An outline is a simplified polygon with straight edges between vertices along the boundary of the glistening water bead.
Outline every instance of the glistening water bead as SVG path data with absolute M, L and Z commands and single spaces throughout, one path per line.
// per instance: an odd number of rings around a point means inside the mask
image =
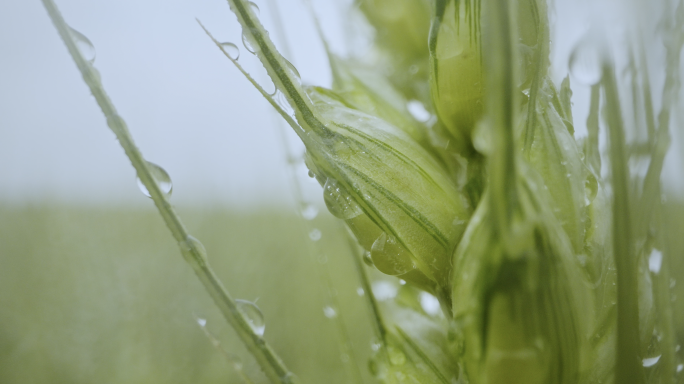
M 250 53 L 255 54 L 257 53 L 258 47 L 257 48 L 253 47 L 248 38 L 246 34 L 243 33 L 242 36 L 242 41 L 244 46 Z
M 581 83 L 585 85 L 595 85 L 601 80 L 602 74 L 602 61 L 603 61 L 601 49 L 599 44 L 596 40 L 596 37 L 587 35 L 578 42 L 571 53 L 569 60 L 569 70 L 573 77 Z
M 373 263 L 377 269 L 386 274 L 391 275 L 402 275 L 416 268 L 416 267 L 408 251 L 404 249 L 394 236 L 382 233 L 374 243 L 371 248 L 371 256 Z
M 206 263 L 207 259 L 207 253 L 205 248 L 203 244 L 193 236 L 188 235 L 186 239 L 178 243 L 183 254 L 186 258 L 194 260 L 201 264 Z
M 229 42 L 225 42 L 220 44 L 222 48 L 228 55 L 232 60 L 238 60 L 240 55 L 240 53 L 239 48 L 233 43 Z
M 70 27 L 70 32 L 82 57 L 91 64 L 93 64 L 95 60 L 96 56 L 96 51 L 93 44 L 86 36 L 74 29 Z
M 172 195 L 173 186 L 172 181 L 168 173 L 161 167 L 151 162 L 147 162 L 148 168 L 151 174 L 158 186 L 163 195 L 168 198 Z M 137 181 L 138 187 L 142 193 L 146 196 L 151 198 L 151 194 L 142 182 L 138 176 Z
M 259 336 L 263 336 L 265 331 L 265 322 L 263 314 L 256 304 L 250 301 L 240 299 L 236 299 L 235 301 L 238 309 L 253 331 Z
M 359 215 L 364 212 L 348 192 L 332 178 L 328 178 L 323 188 L 324 200 L 331 214 L 336 217 L 342 219 L 351 219 Z

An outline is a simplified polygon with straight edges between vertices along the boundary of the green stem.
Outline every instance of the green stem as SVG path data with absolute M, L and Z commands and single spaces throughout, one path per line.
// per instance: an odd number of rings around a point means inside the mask
M 255 17 L 248 1 L 244 0 L 228 0 L 231 9 L 238 19 L 243 28 L 243 36 L 255 48 L 255 52 L 266 69 L 277 88 L 288 99 L 295 111 L 299 124 L 304 131 L 313 131 L 326 136 L 328 130 L 315 112 L 307 94 L 301 86 L 300 81 L 287 67 L 283 58 L 278 52 L 257 17 Z M 306 135 L 302 135 L 305 145 L 311 144 Z
M 606 100 L 606 118 L 608 127 L 610 144 L 610 157 L 613 193 L 613 249 L 617 275 L 617 361 L 615 369 L 615 382 L 623 384 L 640 384 L 646 382 L 641 362 L 640 351 L 637 262 L 634 250 L 635 246 L 632 235 L 632 224 L 630 212 L 629 191 L 629 176 L 627 166 L 627 156 L 625 146 L 625 137 L 616 79 L 610 64 L 604 64 L 602 85 L 604 89 Z
M 586 123 L 588 132 L 587 143 L 587 148 L 586 155 L 589 163 L 596 175 L 600 175 L 601 169 L 601 160 L 599 148 L 599 116 L 600 94 L 600 84 L 591 86 L 590 108 Z
M 517 171 L 515 155 L 514 133 L 515 103 L 515 89 L 513 37 L 515 29 L 511 26 L 510 5 L 508 0 L 497 0 L 489 5 L 488 11 L 490 15 L 488 30 L 483 32 L 483 49 L 486 68 L 485 87 L 488 91 L 488 96 L 486 110 L 492 126 L 493 145 L 490 163 L 491 172 L 489 178 L 492 208 L 500 234 L 505 236 L 512 221 L 513 211 L 517 209 L 519 200 L 516 182 L 517 178 Z
M 534 139 L 537 122 L 537 99 L 539 91 L 547 72 L 549 49 L 549 32 L 546 7 L 542 6 L 535 0 L 531 0 L 533 12 L 535 17 L 535 24 L 537 39 L 537 50 L 535 60 L 534 77 L 530 87 L 529 96 L 526 127 L 525 127 L 523 152 L 528 160 Z
M 113 131 L 136 171 L 139 178 L 148 191 L 165 223 L 178 243 L 185 259 L 193 268 L 196 274 L 228 322 L 235 330 L 271 381 L 275 383 L 290 384 L 299 382 L 263 338 L 254 332 L 237 307 L 235 302 L 224 287 L 209 264 L 202 246 L 190 235 L 172 206 L 168 201 L 156 182 L 142 154 L 135 144 L 127 128 L 125 121 L 120 117 L 101 84 L 97 72 L 81 55 L 71 35 L 70 28 L 66 23 L 53 0 L 41 0 L 63 41 L 106 118 L 109 127 Z

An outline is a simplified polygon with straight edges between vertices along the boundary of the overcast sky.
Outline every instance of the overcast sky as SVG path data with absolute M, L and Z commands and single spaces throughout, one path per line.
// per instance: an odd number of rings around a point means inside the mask
M 102 76 L 104 86 L 128 125 L 141 150 L 149 160 L 163 166 L 173 178 L 175 202 L 240 206 L 289 203 L 291 196 L 283 146 L 271 108 L 219 52 L 196 23 L 197 16 L 220 41 L 232 41 L 241 47 L 239 25 L 224 0 L 129 0 L 110 1 L 56 0 L 67 22 L 93 42 L 97 52 L 95 64 Z M 58 36 L 39 0 L 5 0 L 0 2 L 0 202 L 64 201 L 69 202 L 149 204 L 136 188 L 134 173 Z M 300 0 L 277 0 L 287 28 L 286 34 L 292 48 L 290 58 L 306 83 L 329 85 L 330 77 L 327 63 L 309 15 Z M 563 32 L 554 36 L 555 75 L 559 78 L 565 74 L 568 51 L 589 26 L 580 2 L 558 1 L 556 25 Z M 329 40 L 338 51 L 343 51 L 348 44 L 341 25 L 346 1 L 314 0 Z M 240 60 L 261 80 L 265 80 L 253 58 L 243 48 Z M 268 5 L 271 0 L 256 0 L 266 24 L 274 37 Z M 586 92 L 577 88 L 574 107 L 582 109 Z M 584 119 L 580 110 L 576 121 Z

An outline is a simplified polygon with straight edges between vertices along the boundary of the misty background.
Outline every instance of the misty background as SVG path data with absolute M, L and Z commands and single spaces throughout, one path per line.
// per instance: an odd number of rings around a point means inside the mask
M 240 62 L 263 83 L 269 81 L 263 69 L 241 44 L 240 27 L 225 1 L 150 0 L 142 1 L 125 0 L 114 2 L 74 0 L 57 1 L 68 24 L 92 40 L 97 53 L 95 64 L 102 76 L 103 84 L 147 159 L 165 168 L 174 182 L 173 202 L 178 204 L 227 206 L 238 209 L 290 205 L 293 201 L 281 131 L 288 132 L 291 143 L 296 143 L 288 129 L 283 129 L 271 108 L 213 44 L 196 22 L 197 17 L 220 42 L 232 41 L 241 48 Z M 39 202 L 152 206 L 137 189 L 134 173 L 47 16 L 40 1 L 0 1 L 0 202 L 21 205 Z M 310 13 L 302 0 L 257 0 L 262 20 L 287 58 L 297 67 L 305 83 L 330 86 L 332 76 Z M 567 61 L 573 46 L 587 33 L 591 24 L 606 23 L 619 35 L 630 16 L 615 10 L 614 1 L 593 2 L 585 1 L 557 2 L 551 18 L 555 26 L 552 57 L 554 77 L 559 82 L 567 73 Z M 335 53 L 362 52 L 371 31 L 363 28 L 358 16 L 348 11 L 349 0 L 312 2 Z M 573 82 L 576 133 L 583 136 L 589 89 Z M 682 161 L 671 153 L 664 172 L 670 187 L 682 189 Z M 273 24 L 272 4 L 276 3 L 285 27 L 284 37 Z M 644 6 L 639 15 L 641 20 L 658 20 L 658 10 Z M 312 182 L 307 193 L 320 201 L 320 187 Z M 345 28 L 359 31 L 355 35 L 343 32 Z M 683 140 L 675 138 L 675 151 Z M 305 175 L 306 169 L 297 169 L 298 175 Z M 653 83 L 660 89 L 656 72 Z

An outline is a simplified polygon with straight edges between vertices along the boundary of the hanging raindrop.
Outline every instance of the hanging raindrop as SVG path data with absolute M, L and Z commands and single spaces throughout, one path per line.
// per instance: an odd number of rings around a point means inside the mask
M 363 257 L 363 262 L 370 267 L 374 267 L 373 261 L 371 257 L 371 253 L 369 252 L 364 252 Z
M 291 116 L 294 114 L 294 110 L 287 99 L 287 98 L 283 92 L 278 89 L 278 90 L 275 91 L 274 101 L 275 100 L 277 104 L 281 107 L 286 114 Z
M 233 60 L 237 60 L 239 59 L 240 53 L 239 48 L 233 43 L 229 42 L 225 42 L 220 44 L 225 53 Z
M 297 81 L 301 83 L 301 77 L 298 71 L 294 65 L 289 61 L 288 60 L 283 58 L 286 64 L 286 66 L 291 73 L 297 80 Z
M 173 186 L 172 181 L 168 173 L 161 167 L 151 162 L 147 162 L 148 168 L 163 195 L 168 198 L 172 195 Z M 146 196 L 151 198 L 151 194 L 142 182 L 138 176 L 137 180 L 137 184 L 141 192 Z
M 242 41 L 244 46 L 250 53 L 255 54 L 258 50 L 258 45 L 256 48 L 250 43 L 249 39 L 245 33 L 243 31 L 242 37 Z
M 240 299 L 236 299 L 235 301 L 238 309 L 252 329 L 258 336 L 263 336 L 265 331 L 265 322 L 263 314 L 256 304 L 250 301 Z
M 416 266 L 412 260 L 409 253 L 397 240 L 394 236 L 382 233 L 374 243 L 371 248 L 371 257 L 376 268 L 382 272 L 389 275 L 402 275 L 416 268 Z
M 642 360 L 642 363 L 643 367 L 647 367 L 645 368 L 651 367 L 657 364 L 661 357 L 661 355 L 658 355 L 658 356 L 650 358 L 646 358 Z
M 260 10 L 258 6 L 255 2 L 250 1 L 249 4 L 255 16 L 260 16 Z
M 658 250 L 654 248 L 649 257 L 648 263 L 649 265 L 649 270 L 653 273 L 657 274 L 660 271 L 662 263 L 662 253 Z
M 323 188 L 324 200 L 331 214 L 338 218 L 346 220 L 359 216 L 363 212 L 361 208 L 347 191 L 332 178 L 328 178 Z
M 93 44 L 86 36 L 74 29 L 70 27 L 70 32 L 82 57 L 91 64 L 93 64 L 95 60 L 96 56 L 96 51 Z
M 207 260 L 207 253 L 205 248 L 203 244 L 193 236 L 188 235 L 186 239 L 180 242 L 179 241 L 179 246 L 184 256 L 197 261 L 201 264 L 205 264 Z M 197 257 L 195 254 L 196 251 Z
M 585 37 L 578 42 L 571 54 L 569 60 L 569 70 L 573 77 L 581 83 L 585 85 L 593 85 L 598 83 L 602 77 L 602 54 L 599 46 L 595 39 L 589 37 Z

